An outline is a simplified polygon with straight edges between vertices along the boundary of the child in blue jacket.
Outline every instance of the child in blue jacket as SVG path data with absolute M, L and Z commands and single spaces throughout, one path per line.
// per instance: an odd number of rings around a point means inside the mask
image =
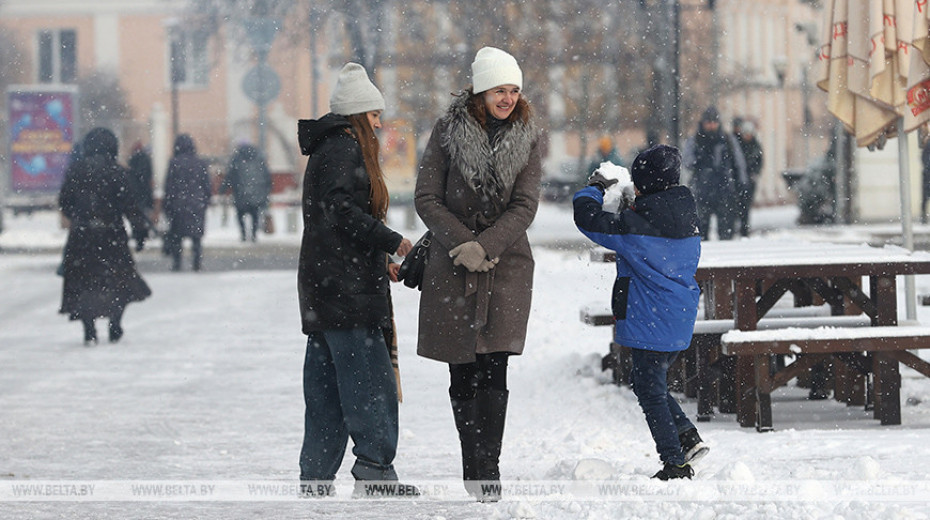
M 634 159 L 630 172 L 637 195 L 633 205 L 614 214 L 602 208 L 605 190 L 618 181 L 595 172 L 586 186 L 574 194 L 574 220 L 580 231 L 593 241 L 617 252 L 617 277 L 613 287 L 612 308 L 616 321 L 615 342 L 632 350 L 631 386 L 642 409 L 664 466 L 654 477 L 663 480 L 693 477 L 691 463 L 707 453 L 708 449 L 667 388 L 667 371 L 679 353 L 689 347 L 696 317 L 700 292 L 694 277 L 701 249 L 695 200 L 687 187 L 679 185 L 681 159 L 679 149 L 665 145 L 657 145 L 642 152 Z

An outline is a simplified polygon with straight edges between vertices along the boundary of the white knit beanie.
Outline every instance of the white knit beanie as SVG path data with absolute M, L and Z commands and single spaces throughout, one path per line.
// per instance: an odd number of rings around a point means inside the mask
M 340 115 L 349 115 L 365 113 L 371 111 L 385 109 L 385 101 L 380 91 L 370 80 L 366 71 L 362 65 L 350 62 L 343 67 L 338 76 L 337 82 L 330 99 L 330 112 Z
M 514 57 L 505 51 L 492 47 L 483 47 L 478 51 L 472 64 L 473 82 L 473 93 L 479 93 L 498 86 L 512 84 L 522 89 L 523 77 L 522 71 Z

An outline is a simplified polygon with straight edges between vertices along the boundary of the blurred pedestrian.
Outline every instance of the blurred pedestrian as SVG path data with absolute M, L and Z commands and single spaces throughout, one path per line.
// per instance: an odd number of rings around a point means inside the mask
M 623 161 L 617 150 L 613 140 L 610 136 L 605 134 L 599 138 L 597 145 L 597 149 L 594 157 L 588 166 L 586 174 L 590 174 L 599 168 L 602 162 L 609 162 L 618 166 L 624 166 Z
M 127 170 L 117 163 L 118 139 L 109 129 L 95 128 L 86 135 L 83 142 L 83 154 L 70 164 L 59 197 L 60 210 L 69 223 L 68 237 L 65 246 L 62 273 L 64 279 L 62 303 L 59 312 L 68 315 L 70 320 L 80 320 L 84 326 L 84 344 L 89 346 L 98 343 L 94 320 L 101 317 L 109 318 L 109 342 L 118 342 L 123 335 L 121 320 L 126 306 L 131 302 L 142 301 L 150 295 L 151 291 L 136 269 L 129 245 L 123 218 L 129 219 L 138 250 L 142 249 L 149 231 L 145 217 L 130 191 Z
M 381 115 L 385 107 L 384 98 L 360 64 L 349 63 L 341 70 L 330 100 L 331 112 L 316 120 L 300 120 L 298 127 L 298 138 L 302 153 L 309 156 L 303 183 L 304 230 L 299 259 L 298 290 L 303 332 L 308 338 L 303 374 L 305 408 L 305 431 L 299 462 L 302 493 L 307 496 L 325 496 L 333 493 L 332 483 L 341 464 L 349 437 L 353 440 L 356 460 L 351 471 L 356 480 L 356 493 L 363 495 L 417 495 L 416 487 L 400 485 L 393 465 L 398 439 L 398 402 L 397 383 L 389 352 L 393 337 L 389 281 L 397 281 L 398 264 L 389 262 L 389 254 L 406 255 L 412 247 L 411 241 L 384 225 L 390 199 L 379 160 L 379 142 L 374 131 L 381 128 Z
M 150 220 L 154 220 L 153 172 L 152 165 L 151 156 L 139 140 L 134 145 L 128 162 L 130 186 L 134 198 L 144 213 Z
M 232 192 L 241 234 L 241 242 L 251 238 L 253 242 L 257 240 L 257 232 L 261 225 L 263 212 L 266 210 L 272 183 L 270 174 L 261 151 L 249 144 L 242 144 L 237 146 L 230 161 L 225 179 L 221 189 L 222 193 Z M 250 228 L 246 228 L 246 216 L 250 217 Z
M 472 87 L 456 95 L 444 116 L 435 125 L 419 163 L 414 202 L 420 218 L 434 234 L 423 278 L 419 315 L 418 355 L 449 364 L 451 406 L 461 445 L 463 473 L 466 490 L 480 501 L 499 501 L 501 494 L 499 465 L 509 394 L 506 381 L 509 356 L 523 352 L 531 303 L 534 262 L 526 231 L 536 215 L 540 193 L 541 166 L 539 130 L 532 117 L 531 107 L 523 95 L 523 73 L 515 58 L 503 50 L 487 46 L 478 51 L 472 64 Z
M 198 272 L 202 266 L 202 239 L 205 229 L 206 210 L 209 204 L 212 191 L 207 163 L 197 155 L 194 140 L 187 134 L 181 134 L 176 138 L 174 146 L 174 155 L 169 164 L 165 185 L 164 212 L 170 223 L 165 239 L 166 253 L 172 257 L 172 271 L 181 271 L 182 244 L 183 238 L 190 238 L 192 242 L 192 269 Z
M 734 124 L 734 134 L 738 142 L 745 161 L 747 178 L 747 182 L 738 184 L 737 188 L 738 208 L 736 219 L 736 227 L 740 236 L 748 237 L 750 233 L 749 216 L 754 200 L 757 183 L 763 164 L 763 149 L 756 135 L 756 125 L 748 119 L 743 119 Z
M 685 142 L 682 154 L 682 166 L 691 170 L 691 186 L 696 199 L 701 237 L 706 241 L 709 237 L 711 216 L 716 216 L 718 237 L 723 240 L 731 239 L 733 235 L 733 223 L 738 207 L 737 191 L 738 187 L 748 182 L 744 158 L 738 143 L 732 135 L 724 132 L 721 126 L 719 113 L 715 107 L 711 106 L 704 111 L 698 124 L 697 132 Z

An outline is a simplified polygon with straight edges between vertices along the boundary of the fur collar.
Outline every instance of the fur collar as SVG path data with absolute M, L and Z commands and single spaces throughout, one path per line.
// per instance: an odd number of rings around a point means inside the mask
M 534 143 L 538 135 L 537 127 L 531 121 L 527 123 L 518 122 L 506 125 L 496 135 L 493 142 L 489 142 L 488 134 L 468 112 L 467 107 L 468 95 L 455 97 L 444 118 L 447 123 L 446 130 L 442 136 L 441 145 L 449 155 L 451 164 L 461 172 L 467 184 L 478 194 L 490 200 L 496 200 L 512 187 L 519 172 L 526 166 Z

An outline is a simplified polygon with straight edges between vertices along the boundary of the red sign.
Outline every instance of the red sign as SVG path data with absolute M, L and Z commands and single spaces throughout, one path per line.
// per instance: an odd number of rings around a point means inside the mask
M 916 117 L 930 109 L 930 79 L 927 79 L 911 88 L 907 92 L 907 103 L 912 115 Z

